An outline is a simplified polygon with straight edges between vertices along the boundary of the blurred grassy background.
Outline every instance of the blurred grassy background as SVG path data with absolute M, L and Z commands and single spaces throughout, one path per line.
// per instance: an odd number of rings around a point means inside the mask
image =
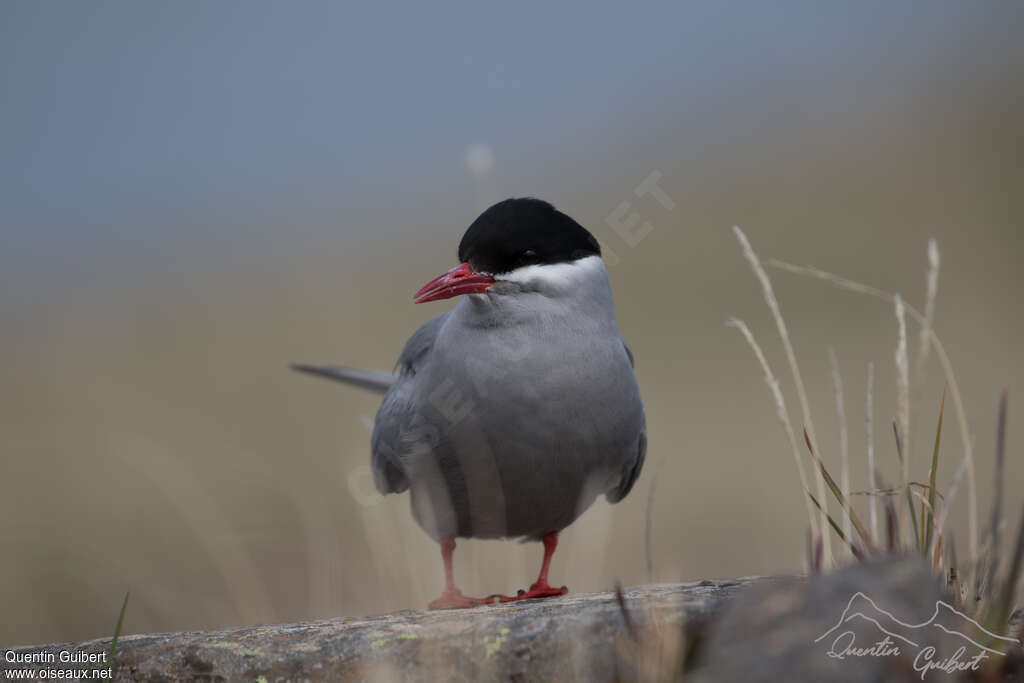
M 109 636 L 125 590 L 132 589 L 126 633 L 363 614 L 423 606 L 443 585 L 437 550 L 410 518 L 406 496 L 377 497 L 368 476 L 368 429 L 378 401 L 370 395 L 289 373 L 289 361 L 338 362 L 388 370 L 409 332 L 446 305 L 412 306 L 411 292 L 455 262 L 456 241 L 481 208 L 508 195 L 543 196 L 591 228 L 610 250 L 620 326 L 635 354 L 651 432 L 647 467 L 632 496 L 614 509 L 600 502 L 564 534 L 551 579 L 578 592 L 647 581 L 642 528 L 649 486 L 659 480 L 654 509 L 655 581 L 800 570 L 805 546 L 804 509 L 790 455 L 757 363 L 725 318 L 735 314 L 751 324 L 796 406 L 773 324 L 729 227 L 740 224 L 763 256 L 814 264 L 923 301 L 926 239 L 935 236 L 944 257 L 935 325 L 955 364 L 974 432 L 982 513 L 988 509 L 997 392 L 1010 388 L 1009 510 L 1019 510 L 1024 470 L 1019 451 L 1022 344 L 1024 41 L 1019 3 L 693 4 L 671 7 L 358 8 L 334 3 L 20 3 L 0 6 L 0 175 L 0 382 L 2 644 Z M 855 489 L 865 487 L 863 409 L 866 363 L 876 362 L 876 449 L 891 481 L 896 470 L 888 423 L 895 410 L 895 316 L 884 304 L 776 272 L 776 286 L 807 381 L 823 455 L 835 464 L 839 447 L 826 349 L 837 349 L 846 385 Z M 464 541 L 456 554 L 459 583 L 469 595 L 529 586 L 540 559 L 539 545 Z M 923 480 L 943 382 L 934 361 L 914 381 L 915 471 Z M 606 220 L 623 203 L 653 229 L 630 248 Z M 948 420 L 940 480 L 944 490 L 961 454 L 954 421 Z M 655 170 L 674 209 L 633 192 Z M 954 524 L 963 540 L 965 495 L 960 494 Z

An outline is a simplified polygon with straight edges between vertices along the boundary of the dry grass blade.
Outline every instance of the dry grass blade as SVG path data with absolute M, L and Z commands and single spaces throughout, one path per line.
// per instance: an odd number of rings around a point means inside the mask
M 878 490 L 878 483 L 875 473 L 873 435 L 873 388 L 874 376 L 873 363 L 869 362 L 867 368 L 867 383 L 865 412 L 868 475 L 869 479 L 869 489 Z M 877 544 L 879 540 L 878 531 L 878 523 L 877 502 L 872 498 L 869 502 L 869 515 L 873 543 Z
M 928 255 L 929 267 L 926 279 L 926 294 L 923 320 L 921 325 L 918 357 L 916 366 L 919 370 L 926 361 L 930 347 L 929 338 L 933 325 L 940 265 L 940 255 L 935 238 L 929 240 L 928 249 Z
M 931 467 L 929 479 L 928 497 L 929 517 L 934 519 L 934 513 L 936 490 L 936 480 L 939 454 L 940 448 L 946 393 L 944 388 L 941 400 Z M 926 533 L 924 542 L 921 550 L 926 551 L 931 549 L 932 535 L 932 524 L 926 521 L 922 521 L 926 527 Z M 922 519 L 925 520 L 924 513 L 924 508 L 922 505 Z
M 957 469 L 962 477 L 965 472 L 968 480 L 968 555 L 972 560 L 978 557 L 978 537 L 977 492 L 971 435 L 959 386 L 949 358 L 941 341 L 933 329 L 929 327 L 928 337 L 942 368 L 943 372 L 955 410 L 959 434 L 964 455 Z M 890 302 L 895 300 L 894 294 L 812 267 L 799 266 L 771 258 L 769 265 L 793 274 L 816 278 L 844 290 L 869 296 Z M 924 328 L 926 316 L 909 305 L 904 304 L 906 313 Z M 939 518 L 944 521 L 945 514 Z M 952 486 L 950 492 L 956 491 Z
M 914 535 L 914 543 L 915 547 L 919 547 L 921 543 L 921 537 L 919 531 L 918 523 L 914 509 L 910 486 L 910 482 L 906 481 L 901 489 L 905 494 L 909 513 L 909 517 Z M 894 420 L 893 429 L 897 456 L 901 465 L 907 460 L 905 453 L 899 425 Z
M 737 225 L 733 228 L 745 256 L 762 286 L 764 298 L 772 313 L 789 363 L 802 412 L 805 431 L 809 433 L 811 443 L 818 444 L 811 416 L 809 404 L 797 361 L 779 305 L 769 278 L 757 255 L 746 236 Z M 827 511 L 827 502 L 825 498 L 825 486 L 820 470 L 815 469 L 818 496 L 821 500 L 824 510 Z M 831 547 L 829 534 L 822 533 L 825 557 L 831 558 Z M 823 513 L 818 527 L 823 531 L 826 523 Z
M 765 381 L 772 393 L 777 409 L 777 416 L 783 427 L 791 446 L 792 453 L 803 490 L 809 493 L 809 485 L 800 454 L 795 434 L 790 421 L 781 389 L 759 345 L 746 324 L 741 320 L 732 317 L 726 324 L 738 329 L 744 337 L 753 351 L 762 368 Z M 809 503 L 805 500 L 810 528 L 813 535 L 823 535 L 826 513 L 822 513 L 820 526 L 816 515 Z
M 901 466 L 904 458 L 902 441 L 898 423 L 895 420 L 892 424 L 895 442 L 897 458 Z
M 1001 523 L 1003 516 L 1003 506 L 1005 463 L 1005 446 L 1008 394 L 1004 388 L 1000 400 L 997 423 L 995 473 L 994 492 L 991 512 L 990 513 L 988 535 L 990 545 L 988 574 L 986 584 L 991 589 L 999 562 L 1001 553 Z
M 805 441 L 812 457 L 818 465 L 824 479 L 839 503 L 846 513 L 868 551 L 873 553 L 874 547 L 866 529 L 853 508 L 848 504 L 848 500 L 844 498 L 842 492 L 828 471 L 823 461 L 814 449 L 808 433 L 804 430 Z
M 914 535 L 914 541 L 915 547 L 919 547 L 921 543 L 921 536 L 916 515 L 913 504 L 913 493 L 910 487 L 908 486 L 904 489 L 906 497 L 907 505 Z
M 880 491 L 884 500 L 884 506 L 886 530 L 886 540 L 888 552 L 897 552 L 903 545 L 902 529 L 899 516 L 896 497 L 906 495 L 907 489 L 887 486 L 880 472 L 876 470 L 876 479 L 879 483 Z
M 880 497 L 886 496 L 899 495 L 903 493 L 904 489 L 888 488 L 881 488 L 873 490 L 854 491 L 849 495 Z M 912 481 L 907 484 L 911 487 L 915 487 L 919 488 L 923 491 L 928 491 L 930 487 L 927 483 Z M 942 493 L 936 492 L 937 497 L 940 501 L 944 501 L 945 497 Z
M 902 482 L 905 487 L 910 479 L 911 436 L 910 427 L 910 384 L 905 307 L 901 296 L 897 293 L 894 300 L 896 317 L 898 325 L 898 340 L 895 355 L 895 363 L 897 370 L 898 409 L 899 431 L 902 438 L 901 459 L 903 468 L 902 473 Z
M 950 484 L 944 499 L 944 503 L 938 517 L 938 526 L 941 530 L 945 528 L 945 522 L 951 509 L 960 485 L 968 468 L 966 459 L 962 459 L 956 471 Z M 976 560 L 977 556 L 971 556 Z
M 837 416 L 839 424 L 840 458 L 840 486 L 845 500 L 850 501 L 849 461 L 848 446 L 848 430 L 842 383 L 838 359 L 833 349 L 829 348 L 829 357 L 835 394 Z M 847 539 L 851 538 L 850 516 L 846 514 L 843 518 L 843 530 Z

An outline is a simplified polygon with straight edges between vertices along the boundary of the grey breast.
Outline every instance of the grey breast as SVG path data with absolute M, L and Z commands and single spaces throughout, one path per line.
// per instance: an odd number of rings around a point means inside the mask
M 431 537 L 536 537 L 566 527 L 602 493 L 613 503 L 627 495 L 642 467 L 646 445 L 644 414 L 629 352 L 615 330 L 570 334 L 557 324 L 522 325 L 499 331 L 462 324 L 448 312 L 427 322 L 411 337 L 399 359 L 399 378 L 385 397 L 376 420 L 372 446 L 373 469 L 378 487 L 384 493 L 410 489 L 413 515 Z

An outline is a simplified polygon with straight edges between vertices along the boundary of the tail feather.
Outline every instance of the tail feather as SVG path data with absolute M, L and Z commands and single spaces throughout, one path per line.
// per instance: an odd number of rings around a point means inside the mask
M 385 393 L 394 382 L 397 377 L 391 373 L 379 371 L 362 370 L 340 366 L 317 366 L 301 364 L 293 364 L 289 366 L 294 370 L 348 384 L 381 394 Z

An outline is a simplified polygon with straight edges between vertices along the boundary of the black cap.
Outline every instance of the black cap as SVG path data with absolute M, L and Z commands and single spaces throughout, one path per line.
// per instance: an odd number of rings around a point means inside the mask
M 510 198 L 488 208 L 469 226 L 459 245 L 458 256 L 460 262 L 469 262 L 474 271 L 495 274 L 508 272 L 527 265 L 563 263 L 594 255 L 600 255 L 599 244 L 592 234 L 570 217 L 555 209 L 550 203 L 534 198 Z

